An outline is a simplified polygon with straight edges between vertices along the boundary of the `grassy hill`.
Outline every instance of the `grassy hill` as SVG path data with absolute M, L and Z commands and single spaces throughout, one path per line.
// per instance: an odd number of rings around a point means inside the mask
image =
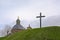
M 21 32 L 18 32 L 8 36 L 1 38 L 0 39 L 1 40 L 60 40 L 60 27 L 54 26 L 55 27 L 51 27 L 39 28 L 29 30 L 25 30 Z

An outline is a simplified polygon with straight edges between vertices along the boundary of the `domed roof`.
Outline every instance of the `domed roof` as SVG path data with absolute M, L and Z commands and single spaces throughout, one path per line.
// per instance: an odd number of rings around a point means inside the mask
M 13 29 L 24 29 L 24 28 L 21 24 L 19 25 L 15 24 L 17 25 L 14 25 Z
M 20 23 L 19 16 L 18 19 L 16 21 L 16 25 L 13 26 L 12 30 L 17 29 L 25 29 Z

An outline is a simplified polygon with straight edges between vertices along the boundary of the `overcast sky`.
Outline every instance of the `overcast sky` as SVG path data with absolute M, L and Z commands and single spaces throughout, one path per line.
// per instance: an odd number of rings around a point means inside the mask
M 34 22 L 35 22 L 35 20 L 40 20 L 36 18 L 36 16 L 39 16 L 39 13 L 42 12 L 42 15 L 45 15 L 46 17 L 44 17 L 49 19 L 48 17 L 51 17 L 52 15 L 53 19 L 52 19 L 53 21 L 49 20 L 47 22 L 45 22 L 46 24 L 43 23 L 45 25 L 48 25 L 48 22 L 50 24 L 52 23 L 52 26 L 55 23 L 56 23 L 55 20 L 57 20 L 57 21 L 60 26 L 60 23 L 59 20 L 58 20 L 59 18 L 58 19 L 54 19 L 55 16 L 59 15 L 58 17 L 60 17 L 60 0 L 0 0 L 0 37 L 3 34 L 3 31 L 1 31 L 2 27 L 4 29 L 4 27 L 6 24 L 12 24 L 14 22 L 15 23 L 15 21 L 19 15 L 20 19 L 22 21 L 24 20 L 24 23 L 25 23 L 25 19 L 26 21 L 33 21 L 34 24 L 31 23 L 32 25 L 35 25 L 34 28 L 36 25 Z M 28 25 L 29 23 L 24 25 Z M 5 29 L 4 32 L 5 32 Z M 55 24 L 55 25 L 57 25 Z M 50 18 L 51 19 L 51 18 Z M 27 23 L 27 22 L 26 22 Z M 53 22 L 53 23 L 52 22 Z M 38 25 L 37 26 L 38 26 Z
M 59 12 L 60 14 L 60 7 L 59 9 L 60 5 L 60 0 L 0 0 L 0 24 L 4 24 L 7 23 L 8 24 L 16 20 L 17 17 L 20 16 L 20 19 L 23 20 L 28 20 L 29 21 L 37 19 L 36 18 L 36 16 L 38 16 L 41 11 L 43 16 L 44 14 L 46 17 L 46 18 L 50 16 L 53 16 L 60 15 Z

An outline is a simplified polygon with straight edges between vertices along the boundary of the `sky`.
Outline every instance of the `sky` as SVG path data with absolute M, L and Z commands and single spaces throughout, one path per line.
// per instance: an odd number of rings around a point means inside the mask
M 40 11 L 42 14 L 43 15 L 47 16 L 45 18 L 52 16 L 60 15 L 60 7 L 59 9 L 60 5 L 60 0 L 0 0 L 0 25 L 5 24 L 9 24 L 16 20 L 19 15 L 21 21 L 22 20 L 28 20 L 26 21 L 39 20 L 35 17 L 38 16 L 39 16 Z
M 46 19 L 43 24 L 45 25 L 52 25 L 53 24 L 56 25 L 57 24 L 58 25 L 59 24 L 60 25 L 59 19 L 60 20 L 59 17 L 60 17 L 60 0 L 0 0 L 0 36 L 4 34 L 5 35 L 5 30 L 3 30 L 3 32 L 1 30 L 3 28 L 4 29 L 4 25 L 6 27 L 6 25 L 13 24 L 15 23 L 16 20 L 19 15 L 20 19 L 24 25 L 27 25 L 28 26 L 29 23 L 28 21 L 30 21 L 32 25 L 34 25 L 34 28 L 35 26 L 39 26 L 39 24 L 36 23 L 39 23 L 39 21 L 38 22 L 36 20 L 40 20 L 36 18 L 36 16 L 39 16 L 40 12 L 42 13 L 42 15 L 44 15 L 47 16 L 45 18 Z M 58 18 L 56 16 L 58 16 Z M 47 22 L 46 20 L 48 20 Z M 56 21 L 58 22 L 56 23 Z M 46 24 L 44 24 L 45 22 Z M 56 24 L 54 24 L 55 22 Z M 53 21 L 56 20 L 56 21 Z M 49 17 L 51 17 L 49 18 Z M 51 20 L 53 20 L 51 21 Z M 51 24 L 51 23 L 53 23 Z M 32 21 L 32 22 L 31 22 Z M 7 30 L 7 29 L 6 30 Z

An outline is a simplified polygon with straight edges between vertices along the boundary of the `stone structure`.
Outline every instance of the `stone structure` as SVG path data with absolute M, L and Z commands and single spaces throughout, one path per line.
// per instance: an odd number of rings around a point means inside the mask
M 25 29 L 20 23 L 19 16 L 18 19 L 16 21 L 16 25 L 14 25 L 11 31 L 12 33 L 24 30 Z
M 28 25 L 27 29 L 32 29 L 29 23 L 29 27 Z

